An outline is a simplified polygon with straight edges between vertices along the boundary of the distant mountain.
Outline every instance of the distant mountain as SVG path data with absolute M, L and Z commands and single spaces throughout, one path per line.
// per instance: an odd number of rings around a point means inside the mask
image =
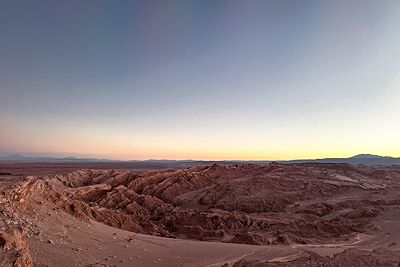
M 87 158 L 65 157 L 37 157 L 25 156 L 17 154 L 13 154 L 15 155 L 1 156 L 0 157 L 0 161 L 15 162 L 37 163 L 66 163 L 93 162 L 114 162 L 118 160 L 101 159 L 91 158 Z
M 357 159 L 355 158 L 359 159 L 357 158 L 362 159 L 370 159 L 385 158 L 383 157 L 378 155 L 368 154 L 358 154 L 360 155 L 356 155 L 350 158 L 353 159 Z
M 351 164 L 374 165 L 400 165 L 400 158 L 391 157 L 374 155 L 370 154 L 360 154 L 349 158 L 330 158 L 320 159 L 300 160 L 296 160 L 282 161 L 282 163 L 345 163 Z
M 212 161 L 208 160 L 175 160 L 161 159 L 137 160 L 127 160 L 129 161 L 118 160 L 87 158 L 65 157 L 32 157 L 20 155 L 10 155 L 8 156 L 0 156 L 0 162 L 15 162 L 38 163 L 90 163 L 113 162 L 121 162 L 134 163 L 148 165 L 164 165 L 173 168 L 183 168 L 193 166 L 207 166 L 215 164 L 225 165 L 230 164 L 266 164 L 272 161 L 253 161 L 231 160 Z M 277 162 L 286 164 L 291 163 L 346 163 L 351 164 L 374 165 L 400 165 L 400 158 L 391 157 L 368 154 L 360 154 L 349 158 L 335 158 L 313 159 L 297 160 L 277 161 Z

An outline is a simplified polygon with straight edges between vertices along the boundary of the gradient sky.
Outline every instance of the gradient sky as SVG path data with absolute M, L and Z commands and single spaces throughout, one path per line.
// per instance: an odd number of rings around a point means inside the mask
M 26 1 L 6 0 L 0 2 L 0 154 L 15 154 L 63 156 L 67 155 L 131 159 L 163 158 L 178 159 L 283 159 L 351 156 L 360 153 L 400 156 L 400 1 L 339 0 L 335 1 L 280 0 L 272 1 L 164 1 L 80 1 Z

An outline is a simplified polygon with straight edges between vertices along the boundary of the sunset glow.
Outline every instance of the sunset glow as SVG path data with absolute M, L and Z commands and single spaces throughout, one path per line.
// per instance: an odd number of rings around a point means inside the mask
M 62 7 L 50 1 L 41 1 L 39 5 L 9 2 L 0 8 L 0 55 L 0 154 L 50 155 L 55 156 L 85 156 L 115 159 L 226 159 L 260 160 L 337 157 L 346 157 L 361 153 L 367 153 L 400 157 L 400 1 L 255 1 L 245 6 L 246 1 L 221 2 L 205 1 L 150 1 L 113 3 L 109 1 L 65 1 Z

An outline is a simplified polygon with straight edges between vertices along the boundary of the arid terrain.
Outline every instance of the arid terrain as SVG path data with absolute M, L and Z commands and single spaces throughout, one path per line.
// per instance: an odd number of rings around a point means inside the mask
M 400 266 L 400 166 L 368 166 L 344 164 L 305 163 L 301 164 L 282 164 L 274 163 L 259 165 L 251 164 L 198 166 L 166 169 L 161 166 L 143 166 L 139 169 L 123 164 L 21 164 L 0 164 L 0 243 L 1 249 L 0 266 L 359 266 Z

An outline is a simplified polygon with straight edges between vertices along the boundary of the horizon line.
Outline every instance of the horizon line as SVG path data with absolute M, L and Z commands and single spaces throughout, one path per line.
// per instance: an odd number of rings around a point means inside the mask
M 393 156 L 372 154 L 368 153 L 364 153 L 356 154 L 352 156 L 344 157 L 331 157 L 309 158 L 303 158 L 281 159 L 199 159 L 183 158 L 179 159 L 161 158 L 132 159 L 115 159 L 99 157 L 83 156 L 62 156 L 40 155 L 31 155 L 23 153 L 19 154 L 20 153 L 13 154 L 0 154 L 0 159 L 5 161 L 10 160 L 6 158 L 17 157 L 29 159 L 45 159 L 45 158 L 57 160 L 95 160 L 99 161 L 122 162 L 131 162 L 135 161 L 139 162 L 144 161 L 195 161 L 199 162 L 204 161 L 216 162 L 220 161 L 235 162 L 264 162 L 282 161 L 280 162 L 289 161 L 300 161 L 332 159 L 346 159 L 353 158 L 359 156 L 379 157 L 386 158 L 391 158 L 400 159 L 400 157 Z

